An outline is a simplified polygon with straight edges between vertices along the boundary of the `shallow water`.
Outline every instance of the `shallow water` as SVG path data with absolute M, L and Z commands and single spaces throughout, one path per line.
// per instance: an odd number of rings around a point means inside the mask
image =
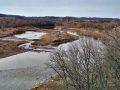
M 40 39 L 43 35 L 47 34 L 43 32 L 38 32 L 30 31 L 26 31 L 26 32 L 22 34 L 14 35 L 16 37 L 22 39 L 27 39 L 31 40 L 36 39 Z
M 9 41 L 28 41 L 30 40 L 24 39 L 20 39 L 16 37 L 12 36 L 10 36 L 6 37 L 0 38 L 0 40 Z
M 1 38 L 0 39 L 1 40 L 14 41 L 29 41 L 42 38 L 42 36 L 43 36 L 48 33 L 41 32 L 27 31 L 25 33 L 19 34 L 14 35 Z
M 27 52 L 23 53 L 16 55 L 1 59 L 0 60 L 0 88 L 2 88 L 2 90 L 28 90 L 28 88 L 29 88 L 37 83 L 37 84 L 42 81 L 52 76 L 53 73 L 51 69 L 47 68 L 46 64 L 44 63 L 47 63 L 49 58 L 49 53 L 41 52 L 42 53 L 32 52 Z

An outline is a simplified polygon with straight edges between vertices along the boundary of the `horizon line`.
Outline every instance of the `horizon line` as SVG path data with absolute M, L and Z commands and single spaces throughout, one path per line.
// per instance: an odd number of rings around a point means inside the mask
M 67 17 L 80 18 L 102 18 L 115 19 L 120 19 L 120 18 L 116 17 L 104 17 L 92 16 L 94 17 L 90 16 L 58 16 L 54 15 L 56 16 L 52 15 L 47 16 L 43 15 L 45 16 L 41 15 L 42 16 L 38 15 L 39 16 L 36 15 L 30 16 L 17 14 L 11 14 L 7 13 L 3 14 L 5 13 L 0 13 L 1 14 L 6 15 L 15 16 L 28 17 L 64 17 L 62 18 Z

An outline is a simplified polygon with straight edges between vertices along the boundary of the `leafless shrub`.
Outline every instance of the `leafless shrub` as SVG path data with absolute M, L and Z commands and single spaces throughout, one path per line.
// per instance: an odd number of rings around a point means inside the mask
M 67 89 L 68 89 L 69 85 L 70 86 L 74 87 L 76 90 L 106 90 L 107 88 L 107 77 L 106 73 L 104 69 L 105 68 L 104 64 L 105 60 L 104 59 L 104 55 L 102 49 L 99 45 L 100 45 L 100 42 L 98 41 L 93 40 L 84 38 L 80 40 L 79 43 L 75 44 L 72 44 L 67 51 L 61 48 L 55 51 L 55 53 L 51 55 L 51 62 L 50 67 L 54 69 L 63 80 L 66 85 Z

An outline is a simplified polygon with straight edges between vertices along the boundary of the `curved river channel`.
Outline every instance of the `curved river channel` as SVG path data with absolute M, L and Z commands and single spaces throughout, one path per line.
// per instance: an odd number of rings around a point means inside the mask
M 51 76 L 55 74 L 51 69 L 47 67 L 46 63 L 48 63 L 50 56 L 51 52 L 38 52 L 30 51 L 28 52 L 27 52 L 19 54 L 4 58 L 0 59 L 0 90 L 27 90 L 31 87 L 37 84 L 38 84 L 43 81 L 50 78 Z M 62 44 L 55 48 L 63 48 L 65 49 L 63 50 L 67 50 L 72 43 L 77 43 L 75 44 L 82 42 L 80 41 L 81 37 L 79 40 L 76 40 L 72 42 L 64 44 Z M 26 38 L 31 39 L 31 37 L 29 37 L 31 33 L 32 32 L 28 32 L 27 35 L 27 36 L 23 34 L 22 37 Z M 23 44 L 24 47 L 21 48 L 29 47 L 28 48 L 30 47 L 30 44 Z M 34 33 L 36 37 L 35 39 L 39 37 L 36 35 L 42 35 L 45 33 L 41 34 L 40 33 L 38 34 Z M 93 38 L 89 38 L 95 42 L 99 40 L 93 40 Z M 53 53 L 55 49 L 53 46 L 54 49 L 52 51 Z M 10 38 L 10 40 L 14 40 L 12 39 Z M 102 44 L 101 42 L 98 44 Z M 19 37 L 18 35 L 17 37 Z M 6 38 L 5 39 L 6 41 Z

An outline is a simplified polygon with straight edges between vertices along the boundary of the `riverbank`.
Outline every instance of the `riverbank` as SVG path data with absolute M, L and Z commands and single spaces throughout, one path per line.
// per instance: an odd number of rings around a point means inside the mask
M 50 78 L 52 79 L 47 80 L 40 84 L 36 86 L 34 86 L 28 90 L 64 90 L 65 88 L 64 84 L 63 83 L 62 79 L 57 76 L 53 77 Z
M 18 49 L 18 45 L 20 45 L 26 42 L 22 41 L 18 41 L 20 42 L 16 41 L 6 41 L 0 40 L 0 58 L 2 58 L 10 56 L 21 53 L 27 51 L 27 50 L 19 48 Z

